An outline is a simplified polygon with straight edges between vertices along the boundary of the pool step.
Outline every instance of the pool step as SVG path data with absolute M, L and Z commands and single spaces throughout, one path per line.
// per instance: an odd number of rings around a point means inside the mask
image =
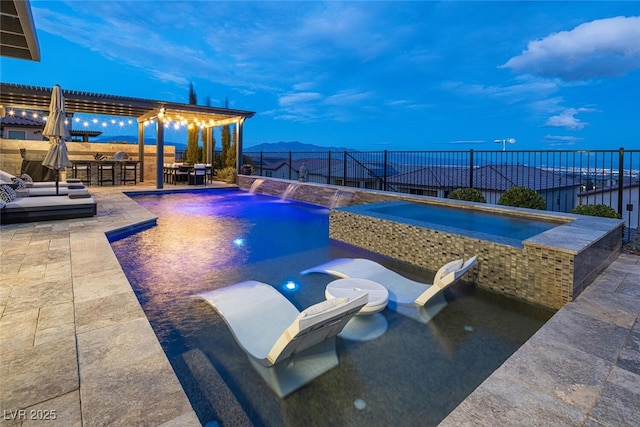
M 253 426 L 253 424 L 225 382 L 208 359 L 206 355 L 199 350 L 190 350 L 182 355 L 186 365 L 188 366 L 194 378 L 198 378 L 198 385 L 205 395 L 203 397 L 207 399 L 222 422 L 221 425 L 245 426 Z

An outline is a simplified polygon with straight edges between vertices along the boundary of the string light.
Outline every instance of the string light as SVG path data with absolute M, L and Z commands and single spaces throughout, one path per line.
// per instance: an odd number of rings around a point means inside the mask
M 180 114 L 172 116 L 162 109 L 158 114 L 157 118 L 153 119 L 146 119 L 142 125 L 146 127 L 160 119 L 167 128 L 176 131 L 182 131 L 196 127 L 200 129 L 204 129 L 208 126 L 213 126 L 214 122 L 212 119 L 206 121 L 195 118 L 190 119 Z M 87 129 L 93 126 L 98 127 L 105 131 L 109 128 L 116 127 L 123 129 L 129 126 L 133 126 L 137 124 L 136 120 L 131 118 L 125 119 L 118 117 L 109 117 L 105 118 L 93 117 L 87 117 L 81 114 L 74 114 L 72 120 L 74 124 L 74 128 L 80 128 Z M 46 122 L 48 119 L 48 112 L 24 109 L 18 110 L 8 107 L 6 115 L 10 117 L 16 117 L 29 118 L 35 121 L 41 121 Z M 69 124 L 69 120 L 64 123 Z

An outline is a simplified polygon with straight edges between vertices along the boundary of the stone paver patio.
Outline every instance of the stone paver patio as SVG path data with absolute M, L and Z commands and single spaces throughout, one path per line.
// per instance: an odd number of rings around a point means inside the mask
M 55 426 L 196 426 L 200 423 L 158 342 L 105 236 L 105 232 L 139 223 L 154 223 L 154 216 L 122 193 L 123 187 L 90 187 L 98 203 L 98 215 L 93 218 L 1 226 L 0 234 L 0 426 L 50 425 Z M 640 257 L 623 253 L 576 301 L 568 304 L 560 311 L 442 422 L 442 426 L 513 425 L 640 425 Z M 126 187 L 127 192 L 152 188 L 150 184 Z M 55 419 L 42 424 L 46 417 Z

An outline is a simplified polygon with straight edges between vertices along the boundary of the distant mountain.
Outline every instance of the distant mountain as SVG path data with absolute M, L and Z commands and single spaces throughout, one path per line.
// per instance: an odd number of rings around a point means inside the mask
M 289 151 L 298 152 L 344 151 L 346 150 L 351 151 L 355 150 L 344 147 L 335 147 L 321 146 L 299 142 L 298 141 L 286 142 L 281 142 L 274 143 L 263 143 L 249 147 L 245 145 L 243 151 L 250 152 L 285 152 Z
M 321 146 L 299 142 L 298 141 L 282 142 L 274 143 L 263 143 L 249 147 L 247 146 L 243 147 L 243 151 L 248 152 L 286 152 L 290 151 L 295 152 L 315 152 L 340 151 L 356 151 L 352 149 L 344 147 L 337 147 Z M 137 137 L 129 135 L 119 135 L 117 136 L 104 136 L 94 139 L 93 142 L 103 143 L 107 142 L 137 144 Z M 183 143 L 178 143 L 165 140 L 164 144 L 175 146 L 177 151 L 185 150 L 187 145 Z M 156 145 L 156 138 L 145 138 L 145 145 Z M 215 149 L 220 150 L 220 146 L 218 142 Z

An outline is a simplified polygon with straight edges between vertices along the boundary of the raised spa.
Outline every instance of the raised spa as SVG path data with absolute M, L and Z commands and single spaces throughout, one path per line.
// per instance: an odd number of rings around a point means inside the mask
M 391 219 L 399 219 L 408 223 L 443 231 L 511 245 L 523 248 L 523 241 L 553 228 L 568 221 L 555 220 L 555 221 L 523 217 L 496 212 L 480 211 L 476 209 L 403 201 L 387 202 L 361 206 L 354 210 L 365 210 L 373 216 Z
M 478 264 L 469 279 L 479 286 L 500 293 L 552 308 L 559 308 L 579 295 L 621 252 L 622 220 L 509 207 L 398 193 L 298 182 L 288 194 L 291 199 L 331 208 L 330 219 L 330 238 L 351 244 L 431 270 L 435 270 L 450 260 L 478 255 Z M 291 180 L 251 176 L 238 176 L 239 187 L 249 190 L 256 181 L 261 181 L 254 190 L 261 193 L 281 196 L 293 185 Z M 432 206 L 439 209 L 447 208 L 444 221 L 435 221 Z M 426 217 L 422 217 L 422 209 L 430 209 Z M 515 219 L 519 225 L 513 226 Z M 416 203 L 423 206 L 411 206 Z

